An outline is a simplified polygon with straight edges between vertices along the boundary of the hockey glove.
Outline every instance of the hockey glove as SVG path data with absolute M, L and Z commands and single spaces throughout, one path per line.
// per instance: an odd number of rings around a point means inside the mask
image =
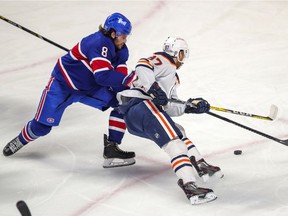
M 192 98 L 188 99 L 186 103 L 186 107 L 184 112 L 187 113 L 197 113 L 195 114 L 205 113 L 209 111 L 210 109 L 210 105 L 207 101 L 202 98 L 200 98 L 190 99 Z
M 165 92 L 161 89 L 157 82 L 154 82 L 151 86 L 149 90 L 147 92 L 152 98 L 152 102 L 156 105 L 163 106 L 167 104 L 168 103 L 168 99 Z

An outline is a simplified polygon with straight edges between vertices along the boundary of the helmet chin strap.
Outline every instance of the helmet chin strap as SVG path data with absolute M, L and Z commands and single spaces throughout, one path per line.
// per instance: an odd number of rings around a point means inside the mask
M 177 69 L 181 68 L 184 63 L 184 58 L 182 61 L 180 60 L 178 55 L 174 57 L 174 59 L 175 57 L 177 61 L 176 64 L 176 69 Z
M 180 60 L 179 57 L 180 52 L 178 52 L 177 57 L 177 61 L 181 62 L 179 63 L 184 63 L 185 59 L 185 56 L 183 54 L 183 60 Z
M 184 59 L 181 61 L 179 58 L 179 56 L 177 56 L 177 60 L 181 63 L 184 63 Z

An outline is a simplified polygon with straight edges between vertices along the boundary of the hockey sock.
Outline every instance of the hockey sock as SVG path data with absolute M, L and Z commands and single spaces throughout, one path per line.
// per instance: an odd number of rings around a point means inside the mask
M 187 154 L 187 149 L 184 143 L 179 139 L 177 139 L 170 141 L 170 142 L 161 148 L 170 156 L 171 160 L 172 167 L 175 173 L 178 177 L 179 178 L 183 180 L 184 184 L 188 182 L 195 182 L 196 180 L 194 176 L 192 165 L 189 158 Z
M 188 155 L 189 157 L 194 156 L 196 160 L 197 161 L 203 158 L 198 150 L 194 144 L 189 139 L 185 137 L 186 138 L 182 138 L 182 141 L 185 143 L 188 150 Z
M 180 130 L 183 135 L 182 140 L 186 145 L 188 150 L 188 155 L 189 157 L 194 156 L 196 160 L 197 161 L 203 158 L 198 150 L 194 144 L 187 138 L 186 133 L 184 127 L 183 127 L 179 124 L 175 123 L 176 125 Z
M 118 144 L 120 144 L 123 138 L 124 134 L 126 130 L 126 125 L 123 118 L 123 115 L 114 110 L 112 110 L 110 114 L 109 121 L 109 135 L 108 140 L 111 141 L 115 142 Z
M 19 139 L 24 145 L 32 141 L 33 141 L 41 136 L 44 136 L 50 132 L 52 127 L 50 126 L 48 126 L 38 122 L 34 119 L 33 120 L 28 122 L 22 130 L 20 134 L 19 135 Z

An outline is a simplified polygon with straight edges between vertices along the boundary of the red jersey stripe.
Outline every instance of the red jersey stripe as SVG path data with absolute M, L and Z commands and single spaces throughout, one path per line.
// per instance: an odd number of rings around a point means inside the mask
M 81 51 L 80 47 L 80 43 L 76 43 L 78 44 L 74 46 L 71 50 L 72 55 L 77 59 L 80 60 L 87 60 L 87 58 Z
M 58 64 L 61 72 L 65 80 L 69 86 L 75 90 L 78 90 L 74 84 L 73 83 L 67 72 L 64 67 L 63 67 L 61 58 L 58 59 Z
M 101 57 L 98 57 L 91 60 L 90 64 L 92 67 L 93 73 L 95 73 L 104 70 L 102 69 L 110 70 L 115 68 L 112 66 L 110 61 L 106 59 Z
M 120 64 L 122 65 L 118 65 L 116 69 L 116 71 L 120 72 L 126 76 L 128 75 L 128 69 L 126 65 L 124 64 Z

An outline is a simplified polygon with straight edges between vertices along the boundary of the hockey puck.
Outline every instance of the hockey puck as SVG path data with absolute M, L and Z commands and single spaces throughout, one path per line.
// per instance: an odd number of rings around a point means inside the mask
M 242 154 L 242 150 L 235 150 L 234 153 L 236 155 L 241 155 Z

